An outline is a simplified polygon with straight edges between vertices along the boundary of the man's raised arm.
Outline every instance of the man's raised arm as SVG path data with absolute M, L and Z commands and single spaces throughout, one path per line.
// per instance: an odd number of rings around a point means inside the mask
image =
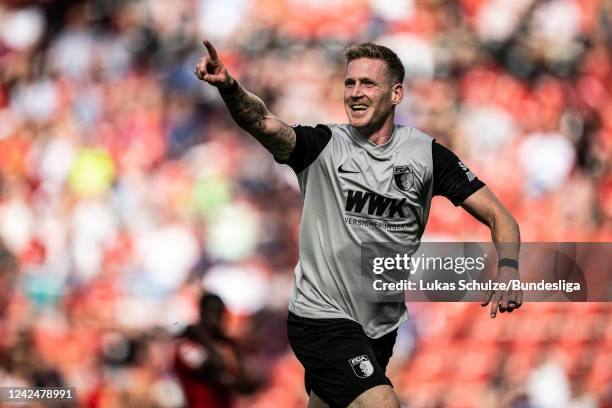
M 243 129 L 253 136 L 277 159 L 282 161 L 288 159 L 295 146 L 296 140 L 296 135 L 292 127 L 288 125 L 270 112 L 260 98 L 245 89 L 233 78 L 229 74 L 226 68 L 218 57 L 215 47 L 206 39 L 204 45 L 208 52 L 208 57 L 202 57 L 196 66 L 195 71 L 197 78 L 217 87 L 234 121 Z

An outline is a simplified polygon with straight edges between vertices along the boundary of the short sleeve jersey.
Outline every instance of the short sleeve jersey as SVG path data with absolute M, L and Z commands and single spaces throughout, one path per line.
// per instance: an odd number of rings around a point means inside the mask
M 299 260 L 295 269 L 294 286 L 288 310 L 299 316 L 309 318 L 347 318 L 360 323 L 369 337 L 378 339 L 396 328 L 408 318 L 404 303 L 374 303 L 363 299 L 355 288 L 360 280 L 361 242 L 389 242 L 406 244 L 417 249 L 426 224 L 432 197 L 436 195 L 446 196 L 455 206 L 461 204 L 465 199 L 484 185 L 452 152 L 415 128 L 396 125 L 390 140 L 378 146 L 362 136 L 351 125 L 339 125 L 295 126 L 296 145 L 288 160 L 279 162 L 288 164 L 296 172 L 303 200 L 303 211 L 300 229 Z

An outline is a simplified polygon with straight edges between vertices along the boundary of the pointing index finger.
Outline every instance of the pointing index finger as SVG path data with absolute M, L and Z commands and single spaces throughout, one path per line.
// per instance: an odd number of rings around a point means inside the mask
M 212 60 L 218 60 L 218 57 L 217 52 L 215 48 L 210 41 L 206 40 L 204 40 L 203 43 L 206 48 L 211 59 Z

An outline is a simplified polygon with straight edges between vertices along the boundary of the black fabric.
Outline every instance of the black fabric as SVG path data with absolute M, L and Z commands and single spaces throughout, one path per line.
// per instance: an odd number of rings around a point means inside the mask
M 348 319 L 310 319 L 301 317 L 289 312 L 287 323 L 287 330 L 290 345 L 298 359 L 305 369 L 305 387 L 308 394 L 312 391 L 332 408 L 346 407 L 361 394 L 371 388 L 382 384 L 392 385 L 384 372 L 392 354 L 397 334 L 396 330 L 378 339 L 369 338 L 358 323 Z M 366 356 L 373 368 L 373 372 L 365 378 L 359 377 L 350 361 L 359 356 Z
M 519 269 L 518 262 L 517 260 L 508 258 L 503 258 L 498 261 L 498 268 L 507 267 L 513 268 L 517 270 Z
M 472 173 L 451 150 L 438 143 L 434 140 L 432 146 L 433 170 L 433 196 L 440 195 L 449 199 L 455 206 L 459 205 L 472 194 L 486 185 Z
M 322 125 L 317 125 L 316 127 L 306 126 L 297 126 L 293 127 L 296 134 L 296 144 L 292 152 L 287 160 L 281 160 L 275 159 L 278 163 L 287 164 L 297 173 L 300 173 L 313 163 L 332 138 L 332 133 L 328 126 Z

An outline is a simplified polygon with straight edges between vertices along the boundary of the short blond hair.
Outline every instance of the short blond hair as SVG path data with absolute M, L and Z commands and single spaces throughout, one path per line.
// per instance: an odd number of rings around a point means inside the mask
M 348 47 L 344 54 L 347 60 L 347 64 L 353 60 L 361 58 L 379 59 L 386 63 L 392 80 L 396 83 L 403 83 L 405 72 L 403 64 L 397 55 L 390 49 L 384 46 L 369 42 L 365 42 Z

